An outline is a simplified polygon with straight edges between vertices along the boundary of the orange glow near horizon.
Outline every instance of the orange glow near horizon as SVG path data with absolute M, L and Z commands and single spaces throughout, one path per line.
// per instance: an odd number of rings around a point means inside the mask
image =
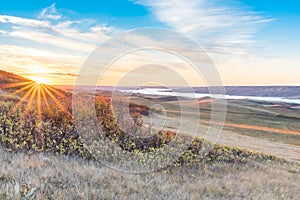
M 273 128 L 260 126 L 254 125 L 243 124 L 227 123 L 221 124 L 223 123 L 209 121 L 203 120 L 200 121 L 208 124 L 212 123 L 211 124 L 221 125 L 229 127 L 239 128 L 243 129 L 256 130 L 260 131 L 273 132 L 284 134 L 296 135 L 300 135 L 300 132 L 298 131 L 296 131 L 284 129 Z

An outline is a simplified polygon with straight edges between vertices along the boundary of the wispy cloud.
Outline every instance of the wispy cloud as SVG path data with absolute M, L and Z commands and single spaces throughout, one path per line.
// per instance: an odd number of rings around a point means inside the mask
M 46 28 L 50 26 L 50 23 L 48 21 L 44 21 L 35 19 L 24 18 L 15 16 L 4 15 L 0 15 L 0 23 L 11 24 L 24 26 L 33 27 L 42 28 Z
M 9 33 L 10 36 L 15 37 L 31 40 L 36 42 L 40 42 L 40 43 L 49 45 L 62 48 L 73 52 L 74 51 L 78 51 L 89 52 L 96 48 L 96 45 L 94 45 L 74 40 L 70 38 L 58 36 L 56 35 L 50 34 L 43 32 L 32 30 L 22 28 L 18 28 L 18 29 L 14 28 L 15 30 Z
M 51 52 L 38 49 L 34 48 L 13 46 L 11 45 L 0 45 L 0 63 L 1 69 L 17 72 L 21 75 L 25 75 L 25 74 L 30 72 L 34 72 L 33 68 L 40 67 L 44 68 L 48 72 L 59 73 L 63 70 L 67 73 L 71 73 L 76 74 L 80 65 L 84 62 L 84 57 L 80 56 L 71 55 Z
M 0 34 L 5 35 L 7 32 L 3 30 L 0 30 Z
M 245 53 L 245 51 L 254 41 L 253 36 L 258 27 L 265 23 L 270 22 L 272 19 L 265 18 L 258 13 L 256 13 L 244 7 L 234 5 L 232 0 L 232 5 L 227 2 L 226 6 L 221 6 L 225 4 L 220 0 L 196 0 L 192 1 L 178 0 L 135 0 L 136 3 L 149 7 L 157 18 L 172 28 L 188 36 L 202 44 L 209 50 L 226 53 Z
M 62 15 L 58 13 L 56 7 L 55 8 L 55 3 L 52 4 L 52 5 L 43 9 L 39 16 L 40 19 L 46 19 L 57 20 L 61 18 L 62 16 Z
M 56 75 L 61 76 L 65 76 L 78 77 L 79 75 L 79 74 L 65 73 L 50 73 L 50 75 Z

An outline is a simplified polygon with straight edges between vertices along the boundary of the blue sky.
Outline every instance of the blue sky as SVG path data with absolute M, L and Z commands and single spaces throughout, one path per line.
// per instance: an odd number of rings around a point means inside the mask
M 39 12 L 43 8 L 47 7 L 53 3 L 55 3 L 58 8 L 64 9 L 77 12 L 83 14 L 100 14 L 114 16 L 142 16 L 148 14 L 148 12 L 146 8 L 140 5 L 135 4 L 133 1 L 115 0 L 100 0 L 102 1 L 88 0 L 83 1 L 81 0 L 77 1 L 67 0 L 56 1 L 50 0 L 26 0 L 28 1 L 20 0 L 16 0 L 12 1 L 6 1 L 1 7 L 1 11 L 6 11 L 11 13 L 29 11 L 29 12 L 34 11 Z
M 256 1 L 252 0 L 197 0 L 193 1 L 179 0 L 106 0 L 97 1 L 89 0 L 82 1 L 16 0 L 12 1 L 4 0 L 0 9 L 0 45 L 1 67 L 5 70 L 11 71 L 32 78 L 42 75 L 47 82 L 54 84 L 73 84 L 79 69 L 87 56 L 101 43 L 117 34 L 134 28 L 151 27 L 159 27 L 171 29 L 190 37 L 204 47 L 218 68 L 225 85 L 300 85 L 300 78 L 296 75 L 300 73 L 300 1 L 290 0 L 285 1 L 263 0 Z
M 298 57 L 300 50 L 299 43 L 300 45 L 300 1 L 294 0 L 283 1 L 281 0 L 263 0 L 259 1 L 247 0 L 242 1 L 252 7 L 254 11 L 261 12 L 265 13 L 268 16 L 274 18 L 274 22 L 270 24 L 257 33 L 256 37 L 260 40 L 266 41 L 268 44 L 266 48 L 275 56 L 279 56 L 280 54 L 284 54 L 295 58 Z

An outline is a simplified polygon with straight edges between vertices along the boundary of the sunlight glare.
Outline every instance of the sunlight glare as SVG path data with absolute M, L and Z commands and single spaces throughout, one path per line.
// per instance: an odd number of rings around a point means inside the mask
M 32 77 L 30 78 L 38 84 L 49 84 L 49 80 L 43 77 L 39 77 L 35 76 L 36 77 Z

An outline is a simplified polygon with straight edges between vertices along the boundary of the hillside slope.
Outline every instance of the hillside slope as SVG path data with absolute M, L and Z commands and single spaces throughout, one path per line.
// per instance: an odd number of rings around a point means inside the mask
M 6 71 L 0 70 L 0 88 L 2 85 L 2 87 L 6 84 L 16 83 L 25 82 L 29 82 L 33 80 L 31 80 L 26 78 L 12 73 Z

